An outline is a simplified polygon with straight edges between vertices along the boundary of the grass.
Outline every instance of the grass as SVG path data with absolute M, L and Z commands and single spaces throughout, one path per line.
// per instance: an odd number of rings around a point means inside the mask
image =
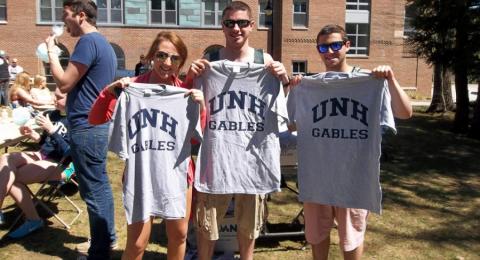
M 412 119 L 405 121 L 397 121 L 398 135 L 386 137 L 384 148 L 385 158 L 382 162 L 381 179 L 383 190 L 383 215 L 370 214 L 365 245 L 365 259 L 480 259 L 480 164 L 478 159 L 480 154 L 480 141 L 454 135 L 449 131 L 453 114 L 432 115 L 416 112 Z M 55 219 L 49 218 L 49 226 L 23 240 L 0 243 L 0 259 L 71 259 L 76 257 L 75 245 L 86 240 L 89 234 L 87 216 L 85 213 L 70 231 L 63 229 Z M 311 259 L 311 251 L 302 238 L 271 238 L 258 240 L 255 253 L 255 259 Z M 293 193 L 287 191 L 273 195 L 269 203 L 269 223 L 290 223 L 301 208 Z M 121 201 L 121 178 L 123 163 L 110 154 L 108 167 L 114 192 L 116 211 L 116 227 L 121 249 L 125 245 L 126 231 L 125 217 Z M 164 259 L 166 253 L 164 236 L 157 221 L 144 259 Z M 341 259 L 336 230 L 333 229 L 330 259 Z M 9 222 L 13 220 L 18 211 L 13 211 L 12 200 L 8 198 L 3 205 Z M 64 210 L 67 206 L 62 203 L 56 205 L 62 217 L 68 218 L 72 213 Z M 294 186 L 295 175 L 291 171 L 285 175 L 289 185 Z M 78 204 L 85 208 L 77 193 L 73 197 Z M 114 258 L 121 257 L 121 250 L 114 252 Z M 0 237 L 7 232 L 6 227 L 0 230 Z

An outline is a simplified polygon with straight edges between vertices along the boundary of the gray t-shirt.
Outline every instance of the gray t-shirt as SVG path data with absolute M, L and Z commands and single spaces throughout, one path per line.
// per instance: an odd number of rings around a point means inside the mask
M 391 100 L 387 81 L 374 78 L 363 73 L 333 73 L 329 72 L 303 78 L 301 83 L 290 94 L 288 98 L 288 110 L 290 121 L 296 123 L 298 134 L 297 140 L 298 160 L 298 176 L 300 195 L 299 200 L 306 202 L 311 202 L 348 208 L 360 208 L 370 210 L 377 213 L 381 213 L 381 189 L 379 181 L 382 127 L 388 127 L 396 131 L 391 106 Z
M 280 153 L 278 121 L 278 116 L 287 117 L 285 96 L 281 87 L 279 80 L 266 70 L 264 65 L 224 61 L 211 62 L 211 67 L 204 72 L 195 82 L 195 86 L 204 91 L 207 113 L 207 122 L 204 132 L 204 138 L 199 155 L 194 184 L 199 192 L 218 194 L 262 194 L 280 190 Z
M 148 220 L 150 216 L 159 216 L 167 219 L 184 218 L 186 213 L 187 172 L 190 159 L 190 141 L 192 137 L 200 140 L 199 106 L 190 98 L 185 96 L 185 89 L 173 86 L 150 84 L 133 83 L 125 89 L 118 99 L 113 117 L 113 123 L 110 129 L 109 149 L 127 162 L 123 179 L 123 200 L 128 224 Z

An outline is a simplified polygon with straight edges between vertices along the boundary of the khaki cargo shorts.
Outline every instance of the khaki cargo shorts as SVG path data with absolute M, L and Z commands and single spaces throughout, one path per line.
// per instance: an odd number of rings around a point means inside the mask
M 195 222 L 195 226 L 198 234 L 209 240 L 219 240 L 219 225 L 221 224 L 226 213 L 231 200 L 234 198 L 235 204 L 234 214 L 237 225 L 237 233 L 242 236 L 252 239 L 257 239 L 265 222 L 265 195 L 237 194 L 212 194 L 197 192 L 196 197 Z

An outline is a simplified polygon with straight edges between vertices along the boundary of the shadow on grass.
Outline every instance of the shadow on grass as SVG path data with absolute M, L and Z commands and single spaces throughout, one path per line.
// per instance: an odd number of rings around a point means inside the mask
M 479 160 L 480 150 L 480 141 L 453 134 L 448 130 L 451 124 L 451 119 L 441 116 L 434 116 L 420 113 L 416 113 L 414 118 L 407 121 L 397 121 L 398 136 L 387 136 L 384 141 L 382 150 L 387 159 L 382 161 L 381 168 L 381 181 L 384 193 L 383 202 L 385 209 L 394 210 L 400 206 L 406 211 L 420 216 L 427 212 L 432 217 L 442 223 L 436 226 L 432 226 L 425 230 L 416 230 L 410 234 L 406 235 L 399 232 L 382 230 L 374 227 L 369 227 L 369 232 L 379 233 L 397 238 L 432 242 L 437 246 L 447 246 L 453 244 L 465 250 L 472 249 L 468 244 L 480 242 L 480 233 L 475 231 L 480 230 L 480 212 L 477 205 L 480 197 L 480 184 L 479 180 L 480 166 Z
M 0 241 L 0 249 L 14 243 L 23 246 L 26 251 L 36 252 L 41 254 L 58 257 L 62 259 L 76 259 L 78 255 L 78 252 L 65 246 L 65 244 L 72 243 L 76 244 L 84 242 L 86 238 L 74 236 L 65 229 L 56 227 L 45 226 L 45 227 L 21 239 L 11 239 L 7 237 L 3 237 Z M 47 240 L 46 238 L 52 238 Z

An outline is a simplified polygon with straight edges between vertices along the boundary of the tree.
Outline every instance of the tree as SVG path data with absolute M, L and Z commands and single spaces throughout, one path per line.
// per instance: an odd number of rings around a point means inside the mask
M 417 12 L 412 24 L 415 28 L 415 32 L 409 40 L 409 42 L 419 55 L 428 59 L 426 60 L 434 65 L 448 66 L 446 68 L 452 68 L 455 76 L 456 108 L 453 130 L 458 133 L 467 133 L 469 124 L 468 76 L 476 62 L 475 58 L 480 49 L 480 45 L 473 39 L 478 36 L 479 22 L 477 7 L 480 1 L 476 0 L 408 0 L 411 4 L 415 5 Z M 447 75 L 442 75 L 441 77 L 435 76 L 436 79 L 442 78 L 442 86 L 446 85 L 443 79 Z M 440 68 L 436 68 L 436 73 L 440 73 Z M 434 90 L 445 89 L 438 86 Z M 445 71 L 444 67 L 441 71 Z
M 477 82 L 477 96 L 473 112 L 474 114 L 471 125 L 469 135 L 474 138 L 480 139 L 480 50 L 477 51 L 473 60 L 473 66 L 470 66 L 470 70 L 469 74 L 471 77 L 471 82 Z M 472 32 L 472 42 L 480 42 L 480 29 L 478 29 L 480 26 L 480 0 L 475 1 L 469 9 L 474 14 L 472 15 L 473 23 L 477 29 Z
M 410 47 L 411 52 L 425 59 L 429 64 L 433 65 L 434 71 L 434 81 L 432 101 L 426 112 L 443 112 L 454 109 L 451 91 L 450 70 L 452 67 L 452 59 L 454 44 L 454 33 L 451 27 L 447 12 L 449 1 L 447 0 L 442 1 L 438 0 L 434 1 L 418 0 L 408 0 L 407 11 L 411 11 L 413 14 L 411 25 L 414 29 L 407 39 L 407 43 Z

